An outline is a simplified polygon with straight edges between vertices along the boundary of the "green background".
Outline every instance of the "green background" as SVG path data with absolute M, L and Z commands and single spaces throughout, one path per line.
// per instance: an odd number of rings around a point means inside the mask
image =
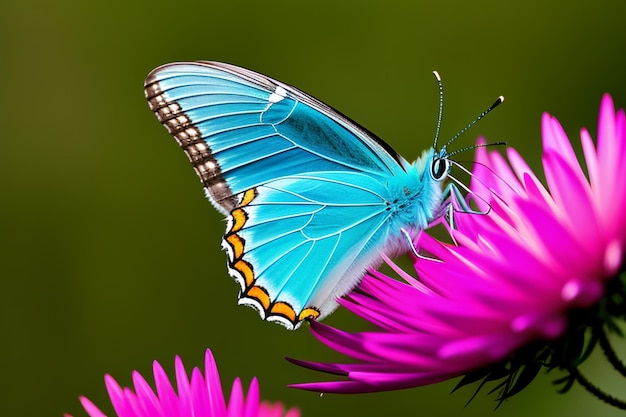
M 317 379 L 320 375 L 286 363 L 284 356 L 315 360 L 341 359 L 311 337 L 307 329 L 291 332 L 259 320 L 254 310 L 236 306 L 237 285 L 227 276 L 219 242 L 225 226 L 219 214 L 210 206 L 187 159 L 150 112 L 143 96 L 143 81 L 148 72 L 160 64 L 180 60 L 218 60 L 241 65 L 299 87 L 335 107 L 378 134 L 411 161 L 432 143 L 437 110 L 437 89 L 431 70 L 441 73 L 446 93 L 443 138 L 450 137 L 502 93 L 505 103 L 458 142 L 458 146 L 471 144 L 480 133 L 491 141 L 504 140 L 521 151 L 535 168 L 540 164 L 540 116 L 544 110 L 556 115 L 576 141 L 581 125 L 595 132 L 600 95 L 610 91 L 619 107 L 626 106 L 625 1 L 566 2 L 454 2 L 214 1 L 4 1 L 0 7 L 0 158 L 0 264 L 2 268 L 0 416 L 84 414 L 77 398 L 82 393 L 111 415 L 102 375 L 110 372 L 121 384 L 130 385 L 133 368 L 150 377 L 154 358 L 172 372 L 174 355 L 180 354 L 187 366 L 201 366 L 207 346 L 215 352 L 225 386 L 238 374 L 247 383 L 254 374 L 260 378 L 262 397 L 301 406 L 303 416 L 384 415 L 472 416 L 492 414 L 495 402 L 483 392 L 466 408 L 471 389 L 448 395 L 456 381 L 415 389 L 372 395 L 320 395 L 286 388 L 286 384 Z M 620 415 L 578 388 L 561 397 L 550 384 L 558 373 L 540 376 L 526 391 L 504 404 L 496 413 L 501 416 Z M 594 361 L 584 371 L 605 388 L 624 397 L 623 383 Z M 352 316 L 340 310 L 326 321 L 345 328 L 356 324 Z

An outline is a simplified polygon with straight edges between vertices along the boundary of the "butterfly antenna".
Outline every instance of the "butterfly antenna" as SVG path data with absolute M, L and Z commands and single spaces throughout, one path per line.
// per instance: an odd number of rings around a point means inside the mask
M 506 146 L 508 142 L 504 141 L 499 141 L 499 142 L 476 144 L 459 149 L 452 152 L 448 153 L 448 158 L 452 157 L 454 155 L 471 150 L 478 148 L 484 147 L 497 146 Z
M 439 89 L 439 109 L 436 130 L 434 139 L 434 143 L 433 145 L 434 149 L 437 149 L 437 144 L 440 132 L 441 124 L 442 120 L 443 104 L 443 88 L 442 81 L 437 71 L 432 71 L 437 81 Z
M 483 118 L 493 110 L 504 101 L 504 96 L 499 96 L 493 104 L 486 110 L 479 114 L 479 116 L 477 117 L 460 131 L 449 140 L 443 148 L 445 148 L 453 142 L 459 137 L 473 126 L 480 120 Z

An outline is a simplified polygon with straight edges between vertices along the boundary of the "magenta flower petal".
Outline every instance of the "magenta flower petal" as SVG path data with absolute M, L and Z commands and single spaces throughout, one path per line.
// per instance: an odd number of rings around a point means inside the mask
M 137 371 L 133 371 L 132 377 L 141 414 L 148 415 L 158 415 L 161 413 L 161 409 L 159 401 L 152 389 L 142 376 Z
M 602 98 L 596 146 L 586 129 L 580 132 L 586 166 L 581 165 L 563 128 L 554 117 L 544 113 L 542 120 L 543 162 L 547 188 L 514 149 L 507 149 L 507 158 L 479 146 L 469 195 L 487 214 L 456 213 L 455 218 L 457 229 L 452 232 L 457 245 L 442 242 L 424 232 L 415 245 L 443 262 L 419 258 L 415 264 L 418 280 L 387 261 L 403 281 L 397 280 L 375 271 L 365 277 L 357 290 L 339 302 L 342 306 L 376 326 L 376 330 L 365 332 L 348 332 L 315 322 L 311 323 L 311 331 L 318 340 L 358 362 L 337 364 L 290 360 L 300 366 L 340 376 L 342 380 L 299 384 L 294 387 L 315 391 L 346 393 L 383 391 L 427 384 L 491 369 L 507 372 L 514 381 L 514 371 L 532 363 L 518 363 L 523 351 L 538 367 L 548 362 L 565 368 L 575 360 L 559 351 L 569 336 L 578 343 L 591 316 L 595 322 L 626 311 L 626 305 L 604 310 L 600 308 L 623 296 L 611 298 L 611 291 L 624 291 L 625 285 L 615 285 L 623 271 L 626 246 L 626 117 L 624 111 L 615 112 L 610 95 Z
M 111 376 L 107 374 L 105 377 L 105 385 L 115 411 L 119 415 L 126 410 L 130 410 L 132 406 L 129 402 L 131 398 L 127 398 L 123 390 L 115 380 Z
M 299 411 L 296 409 L 285 410 L 284 406 L 280 403 L 276 403 L 272 404 L 267 402 L 263 402 L 259 404 L 259 415 L 262 415 L 266 417 L 299 417 Z
M 106 415 L 99 410 L 92 402 L 85 397 L 80 395 L 79 399 L 83 407 L 86 411 L 91 417 L 106 417 Z
M 254 378 L 249 386 L 247 395 L 245 394 L 239 378 L 235 378 L 228 406 L 224 397 L 218 371 L 211 351 L 207 349 L 205 357 L 205 370 L 204 374 L 197 368 L 192 369 L 190 379 L 179 356 L 175 358 L 176 391 L 159 363 L 155 361 L 153 367 L 156 390 L 152 389 L 145 379 L 137 371 L 133 372 L 134 389 L 121 387 L 110 375 L 105 375 L 105 384 L 116 415 L 120 417 L 192 417 L 196 416 L 209 417 L 300 417 L 299 409 L 294 408 L 286 410 L 281 403 L 272 404 L 260 402 L 258 381 Z M 80 401 L 88 415 L 92 417 L 105 417 L 105 414 L 86 398 L 81 396 Z
M 178 399 L 174 389 L 161 365 L 157 361 L 153 361 L 153 372 L 155 381 L 157 396 L 160 400 L 162 411 L 164 415 L 178 415 Z
M 192 398 L 194 402 L 193 411 L 194 409 L 194 414 L 210 415 L 209 398 L 211 394 L 204 380 L 202 373 L 198 368 L 194 368 L 191 373 L 190 394 L 190 398 Z M 210 395 L 206 395 L 207 392 Z
M 245 413 L 244 415 L 248 417 L 256 416 L 258 414 L 260 401 L 260 393 L 259 391 L 258 380 L 255 378 L 252 379 L 248 392 L 248 397 L 246 403 Z
M 215 359 L 211 351 L 207 349 L 205 357 L 205 365 L 207 388 L 209 391 L 208 397 L 210 405 L 209 407 L 211 415 L 224 415 L 226 411 L 226 406 L 223 392 Z

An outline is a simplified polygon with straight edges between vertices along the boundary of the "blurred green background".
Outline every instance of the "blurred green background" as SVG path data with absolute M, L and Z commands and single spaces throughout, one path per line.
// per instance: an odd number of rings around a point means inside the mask
M 506 103 L 461 139 L 458 146 L 471 144 L 480 133 L 492 141 L 503 140 L 521 150 L 534 167 L 540 166 L 540 113 L 549 110 L 575 139 L 582 125 L 594 132 L 601 94 L 611 92 L 618 106 L 626 107 L 626 1 L 562 2 L 565 6 L 543 2 L 437 2 L 235 1 L 107 1 L 5 1 L 0 7 L 0 119 L 2 123 L 0 178 L 0 263 L 2 267 L 0 416 L 85 415 L 76 397 L 85 395 L 111 414 L 102 376 L 110 372 L 121 384 L 130 385 L 133 368 L 150 377 L 154 358 L 171 372 L 176 353 L 190 366 L 202 366 L 204 349 L 212 348 L 227 386 L 237 374 L 247 383 L 253 375 L 259 376 L 263 398 L 301 407 L 303 416 L 386 415 L 470 416 L 492 414 L 496 403 L 484 393 L 464 409 L 472 388 L 448 395 L 456 381 L 423 388 L 373 395 L 318 395 L 286 388 L 286 384 L 320 378 L 314 373 L 286 363 L 284 356 L 315 360 L 339 359 L 303 329 L 293 333 L 259 320 L 254 310 L 236 306 L 237 286 L 227 275 L 220 242 L 225 223 L 204 197 L 201 186 L 185 156 L 148 109 L 143 94 L 143 78 L 157 65 L 178 60 L 219 60 L 247 67 L 298 87 L 332 105 L 376 133 L 411 161 L 432 143 L 439 95 L 431 70 L 439 70 L 446 90 L 443 138 L 451 136 L 502 93 Z M 499 408 L 498 416 L 619 415 L 576 387 L 570 395 L 560 396 L 550 384 L 559 375 L 542 375 L 531 387 Z M 604 387 L 623 397 L 623 385 L 594 361 L 584 370 Z M 356 323 L 346 311 L 339 311 L 326 322 L 348 328 Z

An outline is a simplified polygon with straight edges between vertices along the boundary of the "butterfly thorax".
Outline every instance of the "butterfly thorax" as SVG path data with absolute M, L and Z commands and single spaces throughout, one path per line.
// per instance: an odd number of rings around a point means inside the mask
M 433 179 L 428 171 L 435 152 L 432 148 L 423 152 L 421 157 L 408 167 L 406 173 L 401 176 L 395 176 L 388 186 L 392 198 L 388 203 L 392 216 L 405 225 L 412 225 L 423 230 L 431 222 L 438 211 L 442 201 L 442 183 Z
M 442 183 L 433 179 L 429 172 L 431 162 L 435 155 L 433 148 L 427 150 L 412 164 L 406 166 L 406 172 L 395 176 L 388 182 L 389 197 L 387 202 L 389 215 L 388 229 L 389 233 L 385 247 L 393 252 L 398 252 L 405 248 L 406 240 L 401 232 L 402 227 L 413 236 L 419 231 L 426 228 L 440 212 L 440 207 L 442 203 Z

